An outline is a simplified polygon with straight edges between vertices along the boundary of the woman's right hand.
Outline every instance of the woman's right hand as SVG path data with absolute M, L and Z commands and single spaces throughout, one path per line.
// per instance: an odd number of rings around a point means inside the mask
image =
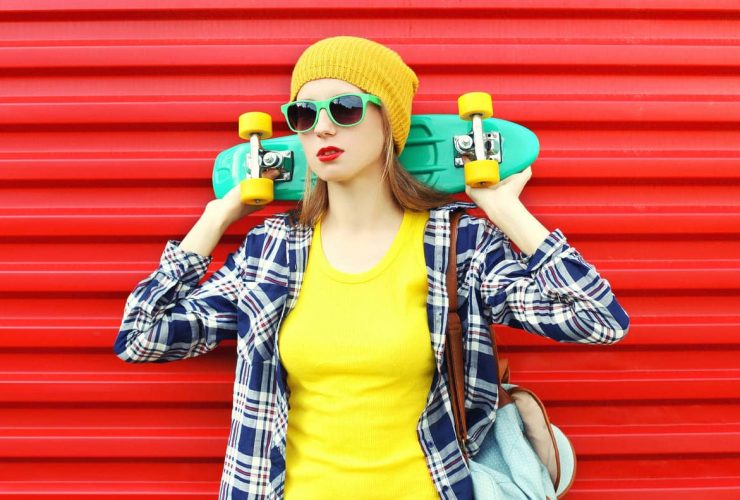
M 263 207 L 263 205 L 246 205 L 241 202 L 240 195 L 240 186 L 238 184 L 228 192 L 223 198 L 211 200 L 206 207 L 206 212 L 219 220 L 223 221 L 224 227 L 227 227 L 247 215 L 253 213 Z M 262 172 L 261 177 L 275 179 L 281 175 L 279 169 L 268 169 Z

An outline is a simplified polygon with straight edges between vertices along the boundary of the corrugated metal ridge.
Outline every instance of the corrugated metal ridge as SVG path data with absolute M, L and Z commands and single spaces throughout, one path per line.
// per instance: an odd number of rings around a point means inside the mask
M 26 349 L 30 352 L 35 351 L 42 345 L 51 350 L 60 348 L 73 349 L 82 352 L 101 349 L 108 354 L 112 350 L 111 341 L 120 326 L 121 318 L 104 316 L 91 318 L 63 317 L 59 316 L 14 318 L 1 315 L 0 320 L 0 340 L 5 349 Z M 610 352 L 620 352 L 642 346 L 658 346 L 662 348 L 678 346 L 685 349 L 706 348 L 710 346 L 728 346 L 737 347 L 740 343 L 740 315 L 728 313 L 714 316 L 678 316 L 674 314 L 652 315 L 630 314 L 630 334 L 617 345 L 604 347 Z M 601 349 L 595 346 L 577 346 L 556 343 L 533 335 L 522 335 L 521 331 L 499 326 L 495 328 L 499 339 L 507 350 L 524 346 L 530 353 L 534 348 L 544 349 L 543 354 L 568 350 Z
M 30 154 L 25 152 L 0 154 L 0 177 L 6 182 L 48 182 L 65 181 L 67 186 L 93 178 L 97 181 L 115 180 L 146 184 L 165 179 L 173 183 L 198 181 L 207 184 L 216 152 L 172 152 L 171 157 L 157 157 L 155 152 L 112 152 L 101 158 L 100 153 L 90 152 L 65 151 L 59 152 L 33 153 L 33 158 L 23 158 Z M 638 157 L 615 157 L 614 152 L 582 151 L 569 151 L 561 150 L 556 157 L 553 152 L 544 152 L 532 168 L 537 170 L 536 178 L 531 181 L 533 185 L 548 182 L 566 183 L 585 178 L 583 172 L 587 171 L 590 180 L 623 180 L 627 178 L 634 182 L 659 180 L 664 183 L 684 181 L 701 182 L 740 181 L 740 169 L 736 168 L 740 159 L 740 151 L 702 151 L 702 157 L 697 157 L 695 151 L 676 151 L 664 152 L 646 151 Z M 650 160 L 650 169 L 645 168 L 645 160 Z
M 542 95 L 530 100 L 521 99 L 509 100 L 501 96 L 494 98 L 497 116 L 519 122 L 526 121 L 530 127 L 539 122 L 547 125 L 588 123 L 590 127 L 618 123 L 623 127 L 644 127 L 654 124 L 680 124 L 683 129 L 703 128 L 709 125 L 726 126 L 734 124 L 740 127 L 740 94 L 724 96 L 707 96 L 703 99 L 686 102 L 672 96 L 654 99 L 650 97 L 632 98 L 628 96 L 615 96 L 609 100 L 594 98 L 545 100 Z M 40 98 L 34 102 L 14 102 L 0 99 L 0 125 L 25 125 L 127 123 L 176 123 L 181 124 L 220 123 L 225 127 L 233 127 L 237 117 L 247 109 L 274 109 L 273 118 L 281 127 L 280 131 L 287 133 L 284 118 L 279 112 L 279 107 L 288 98 L 267 100 L 242 96 L 229 100 L 214 96 L 212 100 L 205 96 L 190 100 L 171 99 L 163 100 L 145 100 L 133 95 L 129 101 L 81 100 L 76 103 L 73 97 L 56 100 Z M 440 102 L 427 100 L 414 103 L 414 113 L 421 114 L 439 112 Z M 442 102 L 448 102 L 449 113 L 456 112 L 456 96 L 450 96 Z
M 740 235 L 740 207 L 713 207 L 695 206 L 668 207 L 662 210 L 658 207 L 647 207 L 639 209 L 632 206 L 609 205 L 602 207 L 574 207 L 572 212 L 556 207 L 529 210 L 545 224 L 560 227 L 567 234 L 575 236 L 588 235 L 653 235 Z M 29 214 L 31 208 L 23 208 L 24 214 L 20 216 L 20 209 L 0 209 L 0 230 L 6 237 L 53 236 L 87 236 L 92 238 L 99 236 L 163 236 L 162 227 L 180 228 L 188 227 L 202 214 L 202 207 L 193 206 L 171 211 L 155 208 L 146 209 L 153 213 L 137 215 L 125 214 L 123 209 L 119 209 L 122 215 L 100 215 L 107 207 L 96 207 L 89 209 L 49 208 L 36 210 L 36 214 Z M 126 207 L 126 212 L 133 212 L 133 207 Z M 262 219 L 265 213 L 250 220 Z M 225 234 L 236 234 L 232 228 Z
M 243 94 L 183 94 L 171 95 L 163 98 L 161 94 L 101 95 L 64 95 L 2 96 L 2 104 L 35 104 L 39 103 L 62 104 L 74 103 L 109 104 L 145 103 L 150 104 L 176 104 L 212 102 L 217 103 L 241 103 L 248 98 L 250 103 L 269 104 L 282 103 L 287 96 L 281 92 L 274 94 L 255 93 Z M 740 89 L 735 93 L 727 92 L 719 94 L 683 94 L 677 93 L 663 94 L 638 91 L 631 93 L 616 94 L 612 93 L 605 94 L 594 92 L 591 86 L 588 93 L 575 94 L 566 92 L 554 93 L 513 93 L 497 92 L 493 97 L 494 108 L 497 102 L 524 104 L 531 102 L 552 104 L 562 102 L 607 102 L 611 101 L 640 103 L 645 102 L 695 103 L 719 101 L 723 102 L 740 100 Z M 417 105 L 425 106 L 436 105 L 449 102 L 455 105 L 460 93 L 437 93 L 425 92 L 416 95 L 413 100 L 414 109 Z
M 439 11 L 448 16 L 458 13 L 467 15 L 502 11 L 533 12 L 605 12 L 609 13 L 654 11 L 673 14 L 677 11 L 696 13 L 717 13 L 738 12 L 738 3 L 732 0 L 704 0 L 700 2 L 689 0 L 675 0 L 669 3 L 662 0 L 571 0 L 567 2 L 554 2 L 550 0 L 530 0 L 526 2 L 514 0 L 500 0 L 493 6 L 460 3 L 447 0 L 428 0 L 417 5 L 401 4 L 394 0 L 344 0 L 340 2 L 329 1 L 321 5 L 311 4 L 311 8 L 300 12 L 301 16 L 327 12 L 371 10 L 378 13 L 389 12 L 418 12 Z M 210 12 L 225 10 L 237 10 L 259 14 L 279 12 L 296 15 L 296 7 L 272 6 L 266 3 L 251 9 L 241 0 L 110 0 L 103 4 L 96 0 L 67 0 L 62 3 L 52 0 L 37 0 L 31 4 L 23 0 L 5 0 L 0 7 L 0 12 L 70 12 L 79 11 L 112 12 L 174 10 L 178 11 L 203 10 Z
M 76 480 L 38 481 L 33 480 L 19 481 L 3 481 L 1 491 L 5 500 L 10 500 L 47 497 L 52 496 L 58 499 L 75 499 L 84 496 L 94 496 L 99 498 L 112 497 L 119 499 L 129 498 L 139 500 L 160 500 L 166 496 L 182 496 L 192 500 L 212 500 L 214 496 L 214 487 L 213 482 L 188 480 L 170 480 L 166 479 L 142 481 L 136 480 L 127 481 L 97 480 Z M 79 467 L 88 467 L 88 463 L 83 462 Z
M 147 428 L 133 427 L 116 427 L 98 428 L 92 426 L 85 429 L 80 429 L 73 427 L 51 427 L 28 429 L 20 429 L 13 435 L 6 437 L 0 437 L 0 446 L 13 451 L 6 456 L 10 458 L 32 458 L 42 456 L 46 458 L 64 458 L 70 460 L 81 458 L 136 458 L 144 456 L 151 459 L 164 458 L 201 459 L 223 457 L 224 442 L 228 434 L 228 427 L 213 428 L 191 427 L 170 428 L 166 427 Z M 20 441 L 34 444 L 32 446 L 10 446 L 10 443 Z
M 661 455 L 643 457 L 623 456 L 609 460 L 605 478 L 601 473 L 599 479 L 583 479 L 575 492 L 601 499 L 615 500 L 625 498 L 678 499 L 695 500 L 698 492 L 710 490 L 713 500 L 735 500 L 740 489 L 735 480 L 719 477 L 709 469 L 708 463 L 714 464 L 714 470 L 721 467 L 723 471 L 737 470 L 738 460 L 725 456 L 716 456 L 679 459 L 682 468 L 677 470 L 675 456 L 672 461 Z M 77 460 L 75 465 L 90 471 L 95 480 L 81 481 L 70 481 L 62 479 L 44 482 L 40 485 L 29 480 L 10 483 L 3 498 L 10 500 L 25 499 L 34 495 L 39 496 L 53 491 L 55 498 L 71 499 L 90 494 L 142 500 L 159 500 L 165 495 L 173 496 L 186 495 L 192 499 L 212 499 L 214 486 L 208 488 L 206 482 L 183 480 L 153 480 L 152 477 L 167 477 L 170 472 L 169 465 L 151 461 L 141 465 L 150 472 L 148 479 L 123 482 L 106 479 L 104 472 L 109 464 L 95 460 Z M 579 469 L 593 475 L 589 468 L 600 462 L 585 460 L 579 463 Z M 639 470 L 651 470 L 653 478 L 641 478 Z M 202 465 L 197 472 L 204 472 Z M 594 459 L 604 461 L 603 456 Z M 701 472 L 692 474 L 688 470 Z
M 139 373 L 133 369 L 117 372 L 1 372 L 0 376 L 6 404 L 37 403 L 67 403 L 73 393 L 75 403 L 137 403 L 141 404 L 194 403 L 212 403 L 229 401 L 233 396 L 233 376 L 231 370 L 178 373 L 164 371 L 153 373 Z M 740 370 L 727 367 L 713 370 L 702 367 L 688 368 L 674 366 L 661 370 L 646 368 L 642 370 L 615 369 L 532 372 L 518 367 L 516 373 L 516 383 L 543 393 L 551 400 L 590 403 L 597 401 L 643 402 L 686 399 L 686 394 L 694 394 L 691 400 L 735 399 L 740 389 Z M 561 358 L 566 353 L 559 351 L 555 355 Z M 584 356 L 581 351 L 574 356 Z M 639 390 L 633 387 L 639 384 Z
M 729 290 L 740 291 L 740 260 L 722 260 L 704 259 L 686 262 L 644 259 L 639 261 L 620 261 L 591 259 L 592 263 L 607 276 L 611 284 L 622 292 L 670 290 L 676 291 Z M 49 292 L 116 292 L 125 293 L 135 281 L 153 267 L 122 262 L 112 263 L 70 263 L 0 262 L 0 293 Z
M 6 441 L 26 440 L 35 443 L 33 447 L 14 447 L 10 457 L 14 458 L 39 456 L 63 458 L 101 457 L 130 458 L 134 456 L 195 458 L 200 457 L 216 457 L 223 453 L 223 442 L 229 429 L 224 426 L 214 429 L 188 426 L 177 428 L 158 427 L 152 428 L 137 428 L 121 427 L 103 428 L 89 427 L 86 433 L 74 427 L 55 427 L 20 429 L 14 435 L 0 439 L 0 446 Z M 614 429 L 606 426 L 568 426 L 563 428 L 579 451 L 579 459 L 601 454 L 606 446 L 613 450 L 613 456 L 640 454 L 648 446 L 654 454 L 675 455 L 685 453 L 732 453 L 740 441 L 740 424 L 711 423 L 692 426 L 685 424 L 662 425 L 656 424 L 622 426 L 621 433 L 615 433 Z M 131 446 L 133 440 L 141 443 L 135 448 Z M 69 448 L 69 441 L 75 441 L 76 446 Z
M 0 293 L 14 293 L 33 292 L 37 293 L 56 292 L 72 293 L 76 291 L 95 292 L 116 292 L 125 293 L 136 280 L 151 271 L 152 266 L 139 266 L 128 263 L 91 263 L 86 265 L 82 263 L 46 263 L 26 262 L 22 263 L 0 263 Z M 696 262 L 681 263 L 646 260 L 620 262 L 592 259 L 592 263 L 609 278 L 609 282 L 623 293 L 668 289 L 678 292 L 709 290 L 725 290 L 740 291 L 740 260 L 731 261 L 706 259 Z
M 428 59 L 429 44 L 403 44 L 404 59 L 412 68 L 432 71 L 442 66 L 453 66 L 468 71 L 489 72 L 491 67 L 504 68 L 508 66 L 520 69 L 524 66 L 555 67 L 597 67 L 601 68 L 628 67 L 654 71 L 669 68 L 681 68 L 682 72 L 696 73 L 711 68 L 740 68 L 740 45 L 674 45 L 654 43 L 649 45 L 567 44 L 557 45 L 557 50 L 553 50 L 553 44 L 503 43 L 496 45 L 497 50 L 490 50 L 491 44 L 471 43 L 445 43 L 435 46 L 434 62 Z M 170 46 L 158 44 L 127 46 L 95 44 L 86 46 L 0 47 L 0 67 L 6 69 L 34 69 L 83 68 L 88 71 L 95 71 L 100 68 L 134 68 L 211 67 L 219 69 L 253 67 L 278 69 L 288 73 L 306 45 L 301 44 L 272 44 L 260 46 L 260 50 L 244 50 L 247 44 L 189 45 L 185 51 L 181 45 Z
M 632 207 L 611 205 L 600 209 L 596 207 L 574 207 L 572 212 L 556 207 L 547 210 L 539 209 L 529 210 L 545 224 L 555 224 L 568 234 L 573 236 L 594 235 L 653 235 L 689 234 L 698 235 L 719 234 L 740 235 L 740 207 L 712 207 L 711 211 L 702 206 L 674 208 L 669 212 L 652 207 L 637 210 Z M 20 209 L 14 210 L 8 216 L 8 209 L 0 210 L 0 229 L 7 237 L 24 236 L 120 236 L 154 236 L 163 237 L 162 227 L 188 227 L 202 214 L 202 207 L 192 207 L 174 210 L 168 214 L 161 208 L 149 209 L 150 213 L 136 216 L 126 214 L 118 215 L 98 215 L 86 214 L 81 210 L 79 214 L 58 208 L 43 209 L 47 212 L 33 215 L 18 215 Z M 234 234 L 235 229 L 230 228 L 227 234 Z M 96 212 L 103 207 L 90 209 Z M 260 214 L 260 219 L 267 214 Z
M 99 48 L 121 46 L 126 47 L 149 46 L 153 45 L 166 47 L 171 46 L 187 47 L 193 45 L 209 47 L 228 46 L 237 45 L 261 50 L 267 45 L 274 44 L 279 38 L 271 37 L 269 41 L 259 38 L 226 36 L 209 40 L 174 35 L 167 38 L 146 38 L 142 39 L 116 38 L 68 38 L 60 40 L 54 38 L 26 40 L 0 40 L 0 47 L 31 48 L 60 47 L 88 47 Z M 712 37 L 689 32 L 683 37 L 660 35 L 637 35 L 626 37 L 608 37 L 570 36 L 566 38 L 554 36 L 535 36 L 519 39 L 527 44 L 564 46 L 573 44 L 592 45 L 650 45 L 687 46 L 691 45 L 732 46 L 740 45 L 740 39 L 718 36 Z M 398 50 L 410 44 L 423 44 L 434 47 L 444 44 L 453 44 L 462 45 L 471 43 L 471 38 L 447 37 L 422 38 L 416 37 L 405 37 L 404 39 L 390 38 L 384 44 Z M 502 36 L 498 37 L 475 35 L 475 41 L 479 44 L 484 43 L 495 48 L 501 45 L 511 43 L 511 37 Z M 298 38 L 291 37 L 281 45 L 296 45 Z M 302 47 L 308 46 L 315 39 L 307 39 L 297 44 Z M 372 37 L 377 41 L 383 43 L 382 37 Z

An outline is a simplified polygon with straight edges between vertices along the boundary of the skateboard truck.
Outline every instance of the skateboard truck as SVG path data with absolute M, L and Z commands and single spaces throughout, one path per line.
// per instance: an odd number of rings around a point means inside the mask
M 292 180 L 293 166 L 293 155 L 292 151 L 277 151 L 265 150 L 260 147 L 258 148 L 257 160 L 260 173 L 269 169 L 280 169 L 280 175 L 273 180 L 276 182 Z M 252 168 L 251 139 L 250 140 L 250 153 L 247 154 L 246 160 L 250 177 L 254 176 Z
M 464 173 L 466 185 L 476 188 L 488 187 L 500 181 L 499 164 L 502 160 L 502 142 L 499 132 L 484 133 L 482 120 L 492 117 L 492 102 L 490 94 L 483 92 L 470 92 L 458 97 L 458 113 L 460 118 L 472 122 L 472 132 L 466 135 L 454 137 L 455 150 L 461 155 L 455 158 L 455 166 L 464 166 Z M 469 156 L 473 152 L 475 159 L 465 164 L 461 156 Z
M 475 148 L 474 132 L 472 130 L 469 134 L 465 135 L 454 136 L 454 141 L 455 149 L 459 155 L 455 157 L 455 166 L 461 168 L 465 165 L 461 156 L 469 156 L 474 155 L 478 159 L 478 154 Z M 500 163 L 503 162 L 502 155 L 502 139 L 499 132 L 488 132 L 483 135 L 483 149 L 484 151 L 482 159 L 495 160 Z
M 247 156 L 247 178 L 240 182 L 240 198 L 243 204 L 252 205 L 264 205 L 274 200 L 274 181 L 288 181 L 292 178 L 293 166 L 293 155 L 291 151 L 268 151 L 261 148 L 260 140 L 272 137 L 272 120 L 270 114 L 259 112 L 248 112 L 239 116 L 239 137 L 250 140 L 250 152 Z M 276 168 L 280 170 L 280 176 L 273 181 L 273 179 L 260 177 L 263 171 Z

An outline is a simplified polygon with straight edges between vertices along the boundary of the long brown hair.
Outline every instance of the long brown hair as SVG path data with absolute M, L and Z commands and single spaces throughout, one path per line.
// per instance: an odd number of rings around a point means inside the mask
M 418 180 L 406 170 L 400 162 L 396 153 L 390 124 L 385 107 L 380 107 L 385 143 L 382 152 L 384 160 L 384 166 L 380 183 L 388 182 L 393 197 L 398 204 L 405 209 L 416 211 L 428 210 L 455 201 L 449 194 L 439 191 L 425 184 Z M 293 223 L 297 223 L 304 226 L 313 227 L 322 215 L 326 212 L 329 203 L 327 185 L 322 179 L 316 178 L 314 188 L 311 187 L 311 173 L 307 166 L 306 178 L 303 196 L 297 207 L 289 213 Z

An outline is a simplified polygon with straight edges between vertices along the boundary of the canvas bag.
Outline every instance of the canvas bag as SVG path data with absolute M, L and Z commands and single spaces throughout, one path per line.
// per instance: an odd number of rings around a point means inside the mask
M 473 459 L 469 458 L 465 444 L 467 429 L 464 404 L 464 366 L 461 322 L 457 312 L 457 289 L 456 256 L 457 223 L 463 211 L 452 213 L 450 223 L 451 237 L 450 256 L 447 274 L 447 285 L 449 300 L 449 311 L 445 354 L 448 368 L 449 388 L 457 439 L 472 475 L 474 495 L 477 500 L 494 499 L 545 499 L 552 500 L 562 498 L 570 488 L 575 477 L 576 457 L 571 443 L 558 427 L 551 424 L 541 400 L 530 390 L 509 383 L 508 360 L 499 358 L 493 328 L 491 334 L 494 357 L 498 362 L 499 384 L 498 391 L 499 402 L 495 422 L 484 439 L 480 449 Z

